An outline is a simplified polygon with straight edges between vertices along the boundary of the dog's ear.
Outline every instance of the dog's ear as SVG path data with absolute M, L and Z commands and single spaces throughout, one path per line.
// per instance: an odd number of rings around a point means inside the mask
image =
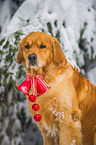
M 62 50 L 58 40 L 56 39 L 58 38 L 52 37 L 53 40 L 52 40 L 53 54 L 53 61 L 58 64 L 64 62 L 64 59 L 66 61 L 65 55 L 64 54 Z
M 22 40 L 20 40 L 19 45 L 19 51 L 17 55 L 17 59 L 19 64 L 22 64 L 24 60 L 23 57 L 23 52 L 21 44 Z

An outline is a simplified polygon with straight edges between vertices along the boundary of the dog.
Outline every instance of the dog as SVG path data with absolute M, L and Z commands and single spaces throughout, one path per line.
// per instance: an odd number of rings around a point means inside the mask
M 74 69 L 72 66 L 67 60 L 65 56 L 57 39 L 57 38 L 51 36 L 46 33 L 42 32 L 32 32 L 21 40 L 20 39 L 19 46 L 19 51 L 17 55 L 17 59 L 19 64 L 23 63 L 26 68 L 27 73 L 30 73 L 34 75 L 41 75 L 44 77 L 44 81 L 50 86 L 50 89 L 46 92 L 37 98 L 37 102 L 40 106 L 40 108 L 38 112 L 40 113 L 42 118 L 40 122 L 36 122 L 39 127 L 43 136 L 43 139 L 44 145 L 96 145 L 96 87 L 92 84 L 86 79 L 82 76 L 81 76 L 76 67 Z M 29 100 L 28 103 L 28 107 L 30 112 L 32 116 L 36 113 L 32 110 L 32 104 Z

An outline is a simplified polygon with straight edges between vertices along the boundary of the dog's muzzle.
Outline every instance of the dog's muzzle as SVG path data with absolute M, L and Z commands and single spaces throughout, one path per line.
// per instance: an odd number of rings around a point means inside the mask
M 35 64 L 36 66 L 37 60 L 37 55 L 35 54 L 29 54 L 28 56 L 29 64 L 34 66 Z

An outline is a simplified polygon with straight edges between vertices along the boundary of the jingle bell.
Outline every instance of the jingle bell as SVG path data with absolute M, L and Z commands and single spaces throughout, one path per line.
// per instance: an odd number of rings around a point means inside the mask
M 29 99 L 30 102 L 35 102 L 36 98 L 34 95 L 30 95 L 28 99 Z
M 17 86 L 16 87 L 21 91 L 28 96 L 29 96 L 29 91 L 31 87 L 31 80 L 26 79 L 21 85 Z
M 41 115 L 39 114 L 35 114 L 34 117 L 35 122 L 36 121 L 40 121 L 41 119 Z
M 32 108 L 34 111 L 38 111 L 39 109 L 39 105 L 38 104 L 34 104 L 33 103 Z

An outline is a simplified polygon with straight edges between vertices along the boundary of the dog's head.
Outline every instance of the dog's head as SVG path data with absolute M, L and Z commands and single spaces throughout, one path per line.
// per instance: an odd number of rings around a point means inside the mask
M 19 43 L 19 51 L 17 57 L 18 63 L 20 64 L 24 62 L 26 68 L 33 68 L 37 70 L 37 69 L 42 68 L 49 65 L 52 61 L 55 65 L 56 64 L 62 63 L 65 59 L 66 60 L 63 52 L 57 39 L 45 33 L 41 32 L 33 32 L 31 33 L 22 39 Z

